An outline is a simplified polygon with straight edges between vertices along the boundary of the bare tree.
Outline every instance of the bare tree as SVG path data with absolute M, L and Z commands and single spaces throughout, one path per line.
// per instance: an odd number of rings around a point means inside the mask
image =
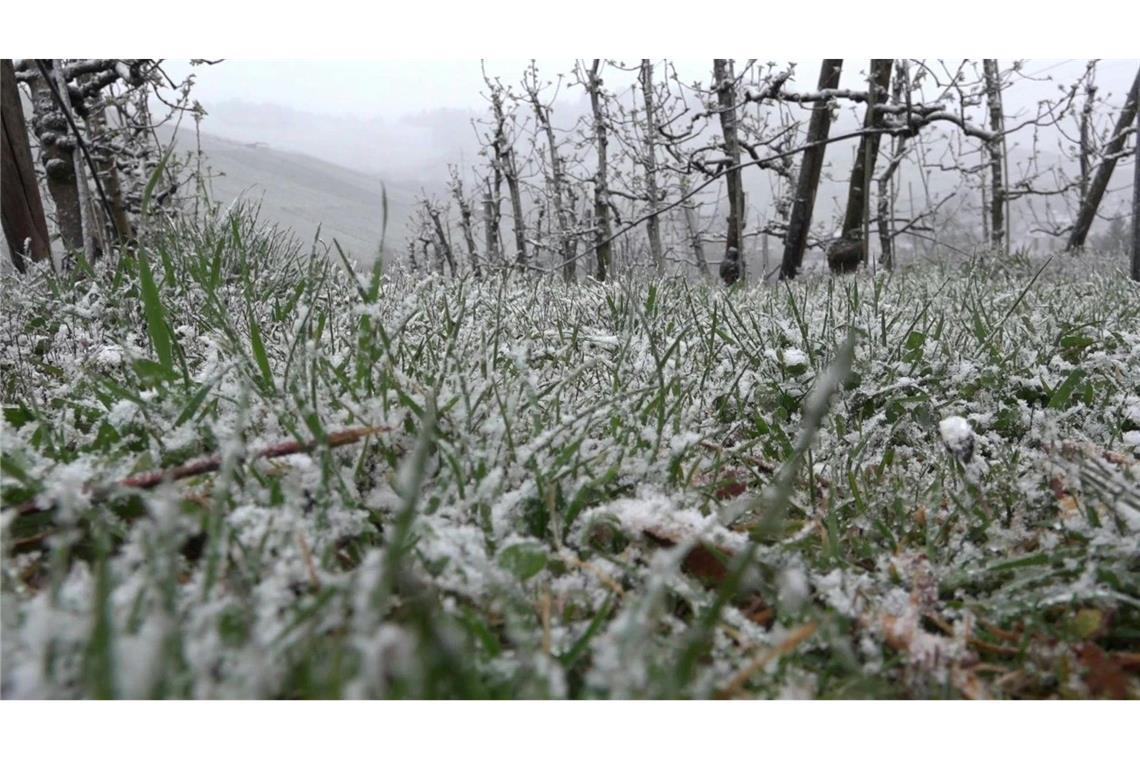
M 894 177 L 906 154 L 909 135 L 904 133 L 893 137 L 894 144 L 890 162 L 880 175 L 878 185 L 877 225 L 881 251 L 881 262 L 888 270 L 894 266 L 894 242 L 895 234 L 894 225 L 895 203 Z M 911 99 L 910 89 L 909 68 L 906 60 L 897 60 L 895 79 L 892 91 L 892 104 L 897 106 Z
M 504 102 L 505 88 L 498 82 L 485 78 L 490 91 L 494 126 L 494 134 L 492 143 L 493 155 L 494 190 L 494 225 L 493 236 L 497 238 L 501 222 L 499 189 L 502 178 L 506 178 L 513 216 L 512 223 L 516 245 L 515 263 L 521 267 L 527 266 L 527 253 L 525 220 L 523 214 L 521 191 L 514 148 L 507 136 Z
M 81 232 L 84 254 L 87 262 L 94 262 L 101 249 L 96 243 L 96 226 L 94 222 L 90 191 L 84 161 L 82 139 L 77 128 L 69 96 L 65 96 L 68 91 L 68 83 L 62 69 L 62 61 L 57 61 L 50 71 L 41 67 L 41 72 L 45 78 L 54 77 L 54 82 L 48 82 L 56 98 L 56 102 L 71 129 L 71 137 L 78 149 L 72 149 L 72 156 L 80 215 Z
M 12 260 L 18 271 L 25 271 L 25 255 L 35 261 L 50 258 L 50 246 L 45 214 L 34 169 L 27 128 L 17 87 L 14 68 L 10 59 L 0 59 L 0 119 L 3 135 L 2 167 L 0 171 L 0 186 L 2 226 Z
M 729 217 L 727 223 L 725 253 L 719 268 L 719 273 L 725 285 L 732 285 L 740 279 L 743 273 L 743 230 L 745 218 L 744 195 L 740 167 L 740 149 L 737 130 L 736 99 L 736 84 L 732 60 L 727 59 L 714 59 L 714 86 L 717 94 L 719 117 L 724 142 L 723 149 L 726 158 L 722 168 L 725 173 L 729 208 Z
M 33 111 L 32 125 L 40 146 L 40 157 L 45 170 L 47 188 L 54 204 L 56 224 L 65 247 L 71 251 L 82 250 L 84 246 L 84 235 L 80 207 L 79 192 L 73 155 L 75 148 L 74 138 L 69 134 L 67 122 L 53 95 L 53 84 L 37 70 L 29 69 Z M 50 70 L 55 64 L 49 61 L 45 65 Z
M 532 60 L 529 70 L 523 80 L 523 85 L 533 110 L 538 127 L 546 138 L 549 157 L 549 173 L 547 177 L 548 194 L 554 208 L 555 236 L 558 250 L 561 256 L 563 277 L 567 281 L 573 281 L 576 276 L 576 263 L 573 252 L 574 248 L 567 211 L 565 207 L 565 177 L 559 147 L 551 121 L 551 106 L 540 101 L 540 91 L 536 63 Z
M 687 200 L 682 203 L 686 235 L 692 251 L 696 267 L 703 278 L 708 279 L 711 275 L 704 251 L 704 247 L 695 207 L 691 201 Z M 683 177 L 681 187 L 682 197 L 689 196 L 689 190 L 687 182 Z
M 867 100 L 864 121 L 865 130 L 860 139 L 851 174 L 846 207 L 840 239 L 829 247 L 827 257 L 829 268 L 834 272 L 852 272 L 856 270 L 860 262 L 867 260 L 869 243 L 863 229 L 869 201 L 868 190 L 876 163 L 880 139 L 878 131 L 882 126 L 883 115 L 875 106 L 886 100 L 894 61 L 890 59 L 872 59 L 869 80 L 869 96 Z
M 1004 142 L 1004 118 L 1001 91 L 1001 80 L 997 59 L 983 59 L 984 85 L 991 129 L 998 136 L 988 142 L 989 166 L 991 183 L 989 224 L 992 245 L 999 249 L 1004 245 L 1007 221 L 1007 206 L 1008 202 L 1004 178 L 1005 147 Z
M 498 243 L 497 205 L 490 191 L 484 193 L 482 202 L 483 214 L 483 224 L 485 239 L 485 248 L 487 252 L 488 261 L 501 261 L 501 253 Z
M 472 272 L 478 278 L 482 274 L 477 252 L 472 223 L 472 213 L 469 202 L 464 194 L 463 184 L 457 168 L 451 167 L 451 191 L 459 208 L 460 216 L 460 227 L 463 233 Z
M 830 131 L 831 117 L 829 100 L 823 99 L 814 103 L 807 136 L 808 148 L 804 150 L 797 182 L 796 194 L 785 240 L 785 248 L 781 265 L 781 278 L 789 279 L 795 277 L 801 267 L 809 233 L 815 200 L 822 169 L 827 137 Z M 818 86 L 821 91 L 838 89 L 843 59 L 825 59 L 822 63 Z
M 1132 216 L 1132 245 L 1131 274 L 1133 280 L 1140 282 L 1140 109 L 1137 109 L 1135 120 L 1134 170 Z
M 1138 70 L 1125 104 L 1120 113 L 1112 138 L 1106 147 L 1105 153 L 1089 188 L 1088 195 L 1079 210 L 1078 217 L 1067 242 L 1066 250 L 1072 251 L 1082 247 L 1094 220 L 1118 159 L 1123 156 L 1127 135 L 1132 130 L 1137 114 L 1137 103 L 1140 98 L 1140 70 Z
M 1091 75 L 1094 69 L 1095 62 L 1089 62 L 1089 77 L 1085 87 L 1085 99 L 1082 108 L 1079 123 L 1079 163 L 1080 167 L 1079 192 L 1078 200 L 1081 206 L 1087 201 L 1092 170 L 1092 145 L 1091 124 L 1097 89 Z
M 603 84 L 600 74 L 601 59 L 594 59 L 586 79 L 586 86 L 590 96 L 593 120 L 593 130 L 596 143 L 597 163 L 594 180 L 594 214 L 596 267 L 596 278 L 604 283 L 611 265 L 612 254 L 609 200 L 607 180 L 607 146 L 608 140 L 602 88 Z
M 198 104 L 189 105 L 193 75 L 177 84 L 163 72 L 160 60 L 136 59 L 26 59 L 12 62 L 16 80 L 29 86 L 34 114 L 31 126 L 38 139 L 47 187 L 54 204 L 54 217 L 62 242 L 71 252 L 82 248 L 88 256 L 111 248 L 111 243 L 130 243 L 135 232 L 132 216 L 140 213 L 143 188 L 161 160 L 166 181 L 155 189 L 148 212 L 171 213 L 180 203 L 179 189 L 187 180 L 186 173 L 199 174 L 203 171 L 200 159 L 195 169 L 173 156 L 173 144 L 162 145 L 156 127 L 172 121 L 176 127 L 183 114 L 193 113 L 197 119 L 203 112 Z M 149 104 L 152 98 L 164 107 L 153 115 Z M 194 59 L 192 65 L 215 63 Z
M 435 247 L 437 254 L 437 260 L 446 260 L 452 277 L 457 276 L 457 266 L 448 237 L 442 223 L 439 209 L 426 199 L 421 202 L 429 220 L 436 239 L 432 240 L 429 236 L 425 236 L 425 242 L 430 241 Z M 442 271 L 442 262 L 439 269 Z
M 109 134 L 105 115 L 107 104 L 103 99 L 90 113 L 85 121 L 92 144 L 92 152 L 97 173 L 108 203 L 109 223 L 116 241 L 124 244 L 134 239 L 134 230 L 128 213 L 116 160 L 117 154 Z
M 652 215 L 647 222 L 647 233 L 651 257 L 657 274 L 662 274 L 664 261 L 659 222 L 657 214 L 660 199 L 658 185 L 658 168 L 656 150 L 657 135 L 656 120 L 656 108 L 654 100 L 653 65 L 649 59 L 642 59 L 639 75 L 645 110 L 644 163 L 645 180 L 648 199 L 648 209 Z

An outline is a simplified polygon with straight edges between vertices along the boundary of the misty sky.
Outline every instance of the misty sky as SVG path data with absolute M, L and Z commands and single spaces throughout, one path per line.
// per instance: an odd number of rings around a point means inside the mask
M 484 88 L 479 60 L 397 61 L 291 60 L 252 60 L 230 59 L 216 66 L 191 68 L 186 61 L 169 60 L 167 70 L 176 79 L 191 71 L 197 73 L 196 96 L 209 110 L 209 103 L 233 100 L 279 105 L 310 112 L 393 119 L 412 113 L 439 108 L 482 109 L 485 103 L 479 92 Z M 1009 114 L 1055 92 L 1058 83 L 1069 83 L 1078 77 L 1086 64 L 1083 60 L 1030 60 L 1024 70 L 1055 78 L 1053 82 L 1020 82 L 1008 92 L 1006 104 Z M 1135 60 L 1103 60 L 1098 67 L 1097 81 L 1104 93 L 1124 94 L 1135 75 Z M 515 83 L 528 64 L 528 59 L 496 59 L 485 62 L 489 74 Z M 712 61 L 696 59 L 673 59 L 683 81 L 710 80 Z M 818 75 L 819 59 L 804 59 L 797 62 L 797 89 L 812 88 Z M 538 66 L 545 77 L 572 71 L 574 59 L 538 59 Z M 843 86 L 858 86 L 866 60 L 851 60 L 845 68 Z M 633 77 L 611 71 L 606 81 L 609 86 Z
M 400 224 L 407 221 L 416 197 L 445 197 L 451 167 L 457 167 L 471 183 L 478 180 L 479 151 L 486 142 L 488 104 L 479 60 L 348 61 L 344 60 L 229 60 L 212 66 L 191 67 L 186 60 L 167 60 L 166 72 L 177 81 L 192 71 L 198 77 L 192 94 L 209 112 L 201 127 L 206 135 L 232 141 L 206 150 L 225 171 L 228 192 L 249 194 L 279 208 L 279 222 L 298 227 L 297 209 L 323 209 L 318 221 L 347 241 L 354 230 L 362 251 L 375 248 L 365 232 L 351 226 L 359 222 L 379 228 L 367 213 L 342 213 L 341 203 L 301 197 L 334 175 L 322 168 L 322 180 L 307 178 L 294 187 L 288 183 L 297 177 L 254 171 L 248 161 L 275 161 L 296 174 L 299 163 L 280 152 L 300 153 L 365 175 L 386 185 Z M 1085 70 L 1086 60 L 1027 60 L 1018 79 L 1003 95 L 1008 128 L 1031 120 L 1041 99 L 1057 99 Z M 1023 179 L 1044 171 L 1061 170 L 1072 145 L 1053 128 L 1018 130 L 1009 140 L 1011 179 Z M 555 127 L 570 128 L 578 117 L 589 112 L 588 98 L 573 76 L 574 58 L 536 60 L 542 81 L 565 75 L 554 108 Z M 1111 106 L 1098 113 L 1097 129 L 1108 130 L 1136 74 L 1137 60 L 1101 60 L 1096 71 L 1099 93 Z M 669 59 L 683 83 L 710 86 L 712 59 Z M 487 74 L 518 90 L 529 59 L 486 60 Z M 820 59 L 798 59 L 789 89 L 814 90 L 819 76 Z M 845 59 L 841 87 L 863 90 L 868 59 Z M 636 82 L 636 73 L 610 66 L 602 73 L 608 91 L 621 94 Z M 745 177 L 759 210 L 773 191 L 764 173 L 752 172 Z M 825 179 L 818 206 L 836 214 L 843 186 Z M 851 129 L 862 119 L 862 105 L 846 103 L 839 117 Z M 830 151 L 829 163 L 844 167 L 853 149 Z M 258 146 L 275 150 L 274 158 L 248 150 Z M 974 107 L 971 119 L 985 120 L 984 109 Z M 313 231 L 301 224 L 301 237 L 310 237 Z M 1119 177 L 1120 187 L 1130 184 L 1130 175 Z M 747 59 L 737 59 L 737 72 L 743 71 Z M 957 68 L 959 58 L 945 62 L 948 69 Z M 798 112 L 805 121 L 809 107 L 802 106 Z M 938 95 L 929 91 L 921 97 L 931 99 Z M 358 198 L 369 209 L 374 202 Z

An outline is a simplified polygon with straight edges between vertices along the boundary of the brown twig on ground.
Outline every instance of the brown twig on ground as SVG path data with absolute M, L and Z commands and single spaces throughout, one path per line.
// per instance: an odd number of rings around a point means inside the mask
M 224 462 L 221 454 L 211 456 L 174 467 L 139 474 L 121 480 L 107 487 L 97 489 L 87 488 L 94 500 L 103 499 L 119 488 L 129 488 L 145 490 L 152 489 L 165 482 L 172 482 L 218 471 Z M 257 452 L 251 456 L 240 458 L 251 460 L 270 459 L 312 451 L 324 442 L 330 449 L 351 444 L 378 433 L 391 432 L 391 428 L 380 426 L 367 426 L 348 429 L 329 434 L 326 441 L 313 440 L 303 441 L 294 440 L 279 442 Z M 20 515 L 39 511 L 36 500 L 32 499 L 14 506 Z

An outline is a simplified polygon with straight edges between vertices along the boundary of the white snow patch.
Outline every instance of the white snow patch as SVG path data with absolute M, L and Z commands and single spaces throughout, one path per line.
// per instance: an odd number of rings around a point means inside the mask
M 943 441 L 950 450 L 961 458 L 968 458 L 968 453 L 972 451 L 974 434 L 968 421 L 960 416 L 955 415 L 944 418 L 939 424 L 940 433 Z

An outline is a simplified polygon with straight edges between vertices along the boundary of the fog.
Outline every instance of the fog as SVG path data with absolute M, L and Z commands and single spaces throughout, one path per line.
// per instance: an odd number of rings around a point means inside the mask
M 530 61 L 526 59 L 494 60 L 382 61 L 227 60 L 212 66 L 192 66 L 185 60 L 168 60 L 166 70 L 176 81 L 189 74 L 195 75 L 194 96 L 209 113 L 201 128 L 207 133 L 240 141 L 264 143 L 272 148 L 298 151 L 360 171 L 381 174 L 392 182 L 436 182 L 449 164 L 469 162 L 479 148 L 471 121 L 486 113 L 484 74 L 516 85 Z M 1059 95 L 1058 90 L 1080 77 L 1086 61 L 1039 59 L 1025 63 L 1026 77 L 1004 93 L 1008 124 L 1030 114 L 1040 99 Z M 564 74 L 555 109 L 556 118 L 574 117 L 586 108 L 582 87 L 573 85 L 574 59 L 536 59 L 541 77 L 553 80 Z M 1098 64 L 1097 79 L 1101 94 L 1114 106 L 1121 103 L 1135 73 L 1135 61 L 1106 59 Z M 707 84 L 711 77 L 711 60 L 671 59 L 682 82 Z M 817 58 L 798 60 L 789 89 L 814 89 L 820 62 Z M 867 60 L 850 60 L 844 70 L 840 86 L 861 89 Z M 635 82 L 635 74 L 610 67 L 603 73 L 609 91 L 620 92 Z
M 469 188 L 488 163 L 479 153 L 488 140 L 489 105 L 484 75 L 518 91 L 529 59 L 424 61 L 236 60 L 193 66 L 186 60 L 168 60 L 163 66 L 174 81 L 194 75 L 193 97 L 206 109 L 201 125 L 207 158 L 216 172 L 214 199 L 227 203 L 238 196 L 258 201 L 265 219 L 289 228 L 308 241 L 319 229 L 324 238 L 343 242 L 361 259 L 372 257 L 381 245 L 380 187 L 388 194 L 389 222 L 385 257 L 401 256 L 418 198 L 446 198 L 450 166 L 458 167 Z M 1058 100 L 1084 72 L 1087 60 L 1028 60 L 1003 96 L 1007 129 L 1031 121 L 1042 99 Z M 1018 129 L 1007 136 L 1011 182 L 1045 172 L 1076 173 L 1071 140 L 1075 125 L 1070 118 L 1060 126 L 1069 132 L 1065 139 L 1056 127 Z M 590 112 L 589 98 L 574 73 L 575 59 L 536 59 L 541 82 L 551 82 L 543 97 L 554 97 L 552 118 L 556 129 L 569 130 Z M 1103 60 L 1098 63 L 1096 129 L 1109 129 L 1136 72 L 1135 60 Z M 816 202 L 818 225 L 841 216 L 855 144 L 831 148 Z M 1027 198 L 1011 207 L 1012 232 L 1021 238 L 1033 237 L 1043 216 L 1053 225 L 1062 224 L 1073 214 L 1067 199 Z M 928 205 L 957 192 L 961 176 L 952 170 L 921 174 L 913 162 L 905 162 L 898 173 L 899 187 L 924 186 Z M 742 175 L 753 229 L 772 218 L 776 188 L 771 172 L 750 170 Z M 635 108 L 636 60 L 610 62 L 603 70 L 604 84 L 620 107 Z M 680 83 L 707 89 L 712 75 L 710 59 L 668 59 Z M 821 60 L 799 59 L 784 90 L 815 90 Z M 1131 178 L 1120 172 L 1111 185 L 1102 210 L 1107 215 L 1122 213 Z M 864 90 L 868 60 L 847 59 L 839 87 Z M 835 130 L 853 131 L 863 123 L 863 105 L 845 101 L 840 103 Z M 722 189 L 719 183 L 701 194 L 708 212 L 716 211 Z M 955 128 L 933 125 L 925 131 L 929 140 L 942 134 L 946 146 Z M 971 219 L 981 215 L 964 207 L 981 201 L 963 194 L 953 203 Z M 930 64 L 944 82 L 960 61 Z M 956 150 L 970 152 L 969 161 L 981 160 L 979 147 L 967 141 Z M 932 153 L 935 163 L 960 161 L 938 149 Z M 928 86 L 921 96 L 930 103 L 943 93 Z M 799 117 L 805 126 L 810 105 L 803 105 Z M 526 151 L 529 138 L 520 133 L 520 148 Z M 973 109 L 975 122 L 986 118 L 980 109 Z M 1032 243 L 1053 246 L 1057 240 L 1042 239 Z M 592 150 L 579 152 L 588 166 Z M 689 90 L 688 105 L 701 109 Z M 738 59 L 737 74 L 745 69 L 745 59 Z M 778 72 L 789 65 L 783 61 L 774 64 Z M 309 157 L 334 165 L 315 165 Z

